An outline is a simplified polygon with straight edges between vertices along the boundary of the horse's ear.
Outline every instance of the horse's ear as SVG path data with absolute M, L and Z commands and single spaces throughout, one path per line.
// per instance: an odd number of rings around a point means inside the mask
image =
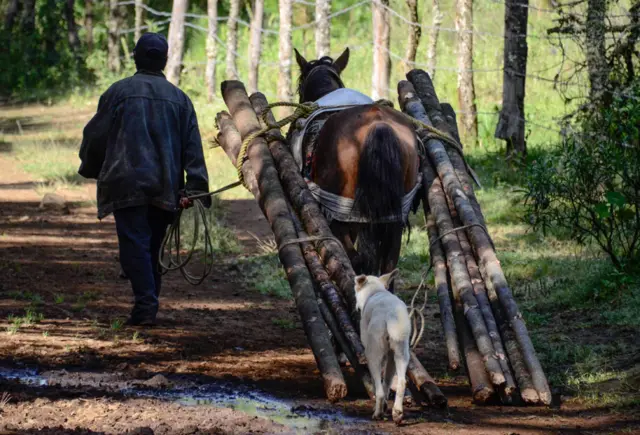
M 342 73 L 347 66 L 349 59 L 350 52 L 348 47 L 345 50 L 338 58 L 333 64 L 336 69 L 339 73 Z
M 297 49 L 294 48 L 294 51 L 296 56 L 296 60 L 299 66 L 301 71 L 304 71 L 306 67 L 308 64 L 307 60 L 299 53 Z
M 399 273 L 399 271 L 400 270 L 396 269 L 391 272 L 387 274 L 380 276 L 379 278 L 382 282 L 383 283 L 385 288 L 388 289 L 391 284 L 397 276 Z

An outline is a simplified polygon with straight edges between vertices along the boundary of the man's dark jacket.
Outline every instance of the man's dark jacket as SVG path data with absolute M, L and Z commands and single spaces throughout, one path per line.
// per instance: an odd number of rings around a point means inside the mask
M 180 192 L 208 192 L 208 177 L 196 115 L 191 101 L 182 91 L 167 81 L 163 74 L 140 71 L 133 76 L 115 83 L 100 98 L 97 113 L 84 129 L 80 153 L 81 165 L 78 173 L 86 178 L 97 178 L 98 217 L 102 219 L 116 209 L 150 204 L 169 211 L 177 210 Z

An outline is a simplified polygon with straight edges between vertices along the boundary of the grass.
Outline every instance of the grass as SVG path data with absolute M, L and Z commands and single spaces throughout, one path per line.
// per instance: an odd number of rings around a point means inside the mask
M 30 308 L 29 307 L 26 311 L 24 316 L 19 316 L 9 315 L 7 319 L 9 325 L 7 328 L 7 332 L 10 334 L 14 334 L 18 332 L 22 327 L 26 327 L 34 325 L 41 322 L 44 318 L 44 314 L 37 312 Z
M 292 294 L 285 273 L 276 255 L 259 255 L 245 259 L 238 264 L 242 272 L 250 286 L 262 294 L 272 296 L 283 299 L 292 299 Z

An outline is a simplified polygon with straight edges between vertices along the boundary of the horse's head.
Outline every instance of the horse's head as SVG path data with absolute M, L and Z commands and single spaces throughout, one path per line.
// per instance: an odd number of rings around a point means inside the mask
M 347 65 L 349 58 L 349 49 L 347 48 L 335 61 L 330 57 L 326 56 L 317 60 L 307 61 L 295 48 L 296 59 L 300 69 L 300 75 L 298 89 L 300 103 L 314 101 L 331 92 L 339 88 L 345 88 L 340 75 Z

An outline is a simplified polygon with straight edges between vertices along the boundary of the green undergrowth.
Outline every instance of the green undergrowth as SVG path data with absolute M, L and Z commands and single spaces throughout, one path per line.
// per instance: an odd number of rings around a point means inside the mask
M 238 265 L 250 288 L 254 289 L 261 294 L 283 299 L 292 299 L 293 296 L 285 272 L 280 263 L 277 254 L 271 253 L 245 258 L 239 261 Z

